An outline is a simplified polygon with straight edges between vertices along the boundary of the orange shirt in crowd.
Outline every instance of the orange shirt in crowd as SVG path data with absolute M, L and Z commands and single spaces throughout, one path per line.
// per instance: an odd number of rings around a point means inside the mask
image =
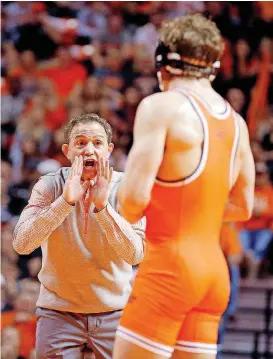
M 9 95 L 9 88 L 7 80 L 3 77 L 1 77 L 1 96 L 5 96 Z
M 233 76 L 233 72 L 234 60 L 232 55 L 231 44 L 227 39 L 224 39 L 225 44 L 224 51 L 221 61 L 221 73 L 227 78 L 232 78 Z
M 220 244 L 223 251 L 226 257 L 234 255 L 241 254 L 242 250 L 242 249 L 239 238 L 238 231 L 236 227 L 233 223 L 223 223 L 220 236 Z
M 268 21 L 273 20 L 273 7 L 271 1 L 256 1 L 255 4 L 260 10 L 260 14 L 262 19 Z
M 56 130 L 61 127 L 66 120 L 67 116 L 67 111 L 65 103 L 74 87 L 78 84 L 83 84 L 87 76 L 87 73 L 84 67 L 80 64 L 75 62 L 68 66 L 63 68 L 57 67 L 47 69 L 43 72 L 43 76 L 50 80 L 52 87 L 57 99 L 57 106 L 52 110 L 47 109 L 45 119 L 45 127 L 52 131 Z
M 66 100 L 74 86 L 78 83 L 84 84 L 83 83 L 87 77 L 87 73 L 84 67 L 80 64 L 73 62 L 70 66 L 64 67 L 57 67 L 46 69 L 43 74 L 43 76 L 51 80 L 55 89 L 57 96 L 64 100 Z
M 1 329 L 10 326 L 15 327 L 19 331 L 20 339 L 20 345 L 19 352 L 20 356 L 27 357 L 29 356 L 32 349 L 35 348 L 36 323 L 36 316 L 31 316 L 29 320 L 20 322 L 16 318 L 17 311 L 11 311 L 9 312 L 2 313 Z
M 32 71 L 28 71 L 24 69 L 25 68 L 19 66 L 13 69 L 8 73 L 8 77 L 12 77 L 21 78 L 28 76 L 35 78 L 39 78 L 42 74 L 43 69 L 42 71 L 39 67 L 32 68 L 34 69 Z
M 273 221 L 273 186 L 269 183 L 263 186 L 256 186 L 255 191 L 255 202 L 253 215 L 250 220 L 243 224 L 244 229 L 250 230 L 267 229 L 272 229 Z

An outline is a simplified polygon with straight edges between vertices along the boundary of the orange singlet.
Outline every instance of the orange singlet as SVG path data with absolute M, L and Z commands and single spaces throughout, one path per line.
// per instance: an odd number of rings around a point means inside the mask
M 222 314 L 225 310 L 229 300 L 229 276 L 226 261 L 219 244 L 220 232 L 223 220 L 223 214 L 232 184 L 234 163 L 239 139 L 239 126 L 236 114 L 227 103 L 225 112 L 221 114 L 213 113 L 207 104 L 195 93 L 184 89 L 176 89 L 187 97 L 202 124 L 204 137 L 202 155 L 198 167 L 188 178 L 175 182 L 165 182 L 157 179 L 152 190 L 151 201 L 146 211 L 147 221 L 147 246 L 145 258 L 141 265 L 134 284 L 132 293 L 124 312 L 116 334 L 152 352 L 170 358 L 174 349 L 195 353 L 216 354 L 217 348 L 218 325 Z

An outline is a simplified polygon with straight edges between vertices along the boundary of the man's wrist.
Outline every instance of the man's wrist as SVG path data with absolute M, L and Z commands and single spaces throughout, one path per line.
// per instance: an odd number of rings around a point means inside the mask
M 100 204 L 96 204 L 95 207 L 94 212 L 97 213 L 101 211 L 106 208 L 106 207 L 108 203 L 107 201 L 106 203 Z

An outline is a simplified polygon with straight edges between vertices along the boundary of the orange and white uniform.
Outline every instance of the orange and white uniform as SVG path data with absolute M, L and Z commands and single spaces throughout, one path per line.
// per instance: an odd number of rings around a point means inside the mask
M 118 328 L 117 335 L 159 355 L 170 357 L 175 349 L 195 353 L 215 354 L 217 350 L 218 325 L 222 314 L 226 309 L 229 298 L 229 275 L 227 265 L 219 241 L 224 211 L 233 178 L 233 169 L 239 137 L 239 126 L 236 114 L 227 103 L 225 113 L 219 115 L 212 112 L 206 104 L 193 92 L 185 89 L 177 89 L 187 97 L 201 122 L 203 130 L 203 142 L 202 155 L 197 169 L 188 178 L 175 182 L 165 182 L 157 179 L 154 184 L 150 203 L 145 213 L 147 220 L 147 246 L 144 260 L 141 264 L 131 295 Z

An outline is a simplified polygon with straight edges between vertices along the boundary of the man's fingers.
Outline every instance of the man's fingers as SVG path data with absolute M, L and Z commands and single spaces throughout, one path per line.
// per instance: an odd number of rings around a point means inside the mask
M 78 175 L 81 176 L 82 176 L 83 168 L 83 158 L 82 154 L 79 158 L 78 165 Z
M 81 177 L 83 170 L 83 157 L 81 156 L 76 156 L 72 165 L 71 169 L 72 169 L 71 174 L 72 178 L 74 176 L 79 176 Z
M 76 159 L 78 159 L 77 155 L 74 159 L 74 161 L 72 165 L 72 176 L 73 178 L 76 174 L 76 169 L 78 160 Z
M 102 177 L 106 177 L 106 166 L 105 159 L 103 158 L 101 158 L 101 168 L 102 170 L 101 175 Z
M 109 179 L 109 173 L 110 175 L 109 166 L 109 159 L 106 159 L 105 162 L 105 177 L 108 181 Z
M 109 184 L 111 182 L 113 173 L 113 167 L 111 167 L 109 171 Z
M 78 176 L 80 175 L 80 169 L 79 171 L 80 163 L 80 157 L 77 157 L 77 162 L 75 171 L 75 175 Z
M 101 162 L 102 158 L 99 158 L 98 163 L 98 176 L 102 176 L 102 163 Z

